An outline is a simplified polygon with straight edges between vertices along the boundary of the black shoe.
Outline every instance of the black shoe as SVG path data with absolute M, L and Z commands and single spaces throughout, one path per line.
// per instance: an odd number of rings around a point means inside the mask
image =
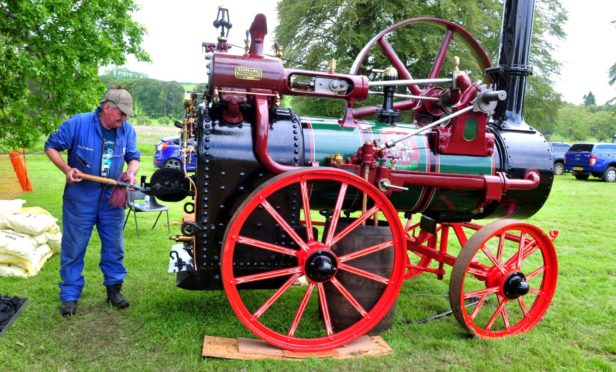
M 129 306 L 129 302 L 128 301 L 121 292 L 122 282 L 115 284 L 111 286 L 107 286 L 107 302 L 113 306 L 117 308 L 125 308 Z
M 66 302 L 62 302 L 61 311 L 61 315 L 65 317 L 75 315 L 75 314 L 77 310 L 77 306 L 78 302 L 76 301 L 68 301 Z

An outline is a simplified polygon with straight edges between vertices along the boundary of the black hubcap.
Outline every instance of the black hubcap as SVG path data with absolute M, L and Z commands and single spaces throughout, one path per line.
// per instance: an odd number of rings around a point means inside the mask
M 520 272 L 514 272 L 509 275 L 504 284 L 504 292 L 508 299 L 515 299 L 522 296 L 526 295 L 529 291 L 529 286 L 524 275 Z
M 309 256 L 306 262 L 306 275 L 312 280 L 318 282 L 324 282 L 333 277 L 337 269 L 337 264 L 336 257 L 330 252 L 322 250 L 318 250 Z

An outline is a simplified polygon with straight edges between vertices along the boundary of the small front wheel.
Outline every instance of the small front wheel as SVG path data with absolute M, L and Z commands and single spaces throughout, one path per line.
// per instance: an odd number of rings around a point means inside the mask
M 556 254 L 552 240 L 557 235 L 549 236 L 536 226 L 513 220 L 499 220 L 485 226 L 472 236 L 463 247 L 454 265 L 451 277 L 449 299 L 455 319 L 474 335 L 483 338 L 496 338 L 525 333 L 534 327 L 545 314 L 551 302 L 556 288 L 558 267 Z

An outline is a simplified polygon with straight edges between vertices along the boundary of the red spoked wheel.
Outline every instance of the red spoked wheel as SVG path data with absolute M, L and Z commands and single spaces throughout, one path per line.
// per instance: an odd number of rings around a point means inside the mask
M 365 66 L 366 62 L 371 60 L 371 53 L 378 44 L 379 50 L 397 71 L 399 79 L 409 80 L 413 78 L 407 67 L 406 59 L 412 56 L 400 57 L 388 39 L 388 35 L 401 32 L 402 27 L 416 25 L 427 25 L 434 26 L 444 31 L 430 70 L 426 76 L 416 76 L 415 78 L 438 78 L 440 74 L 455 37 L 461 41 L 461 45 L 469 51 L 482 76 L 492 64 L 486 52 L 476 39 L 466 30 L 453 22 L 437 18 L 423 17 L 408 19 L 393 25 L 383 30 L 367 43 L 357 56 L 350 70 L 351 74 L 360 74 L 362 66 Z M 413 95 L 429 96 L 434 98 L 438 97 L 440 90 L 430 83 L 423 87 L 412 84 L 407 87 Z M 358 118 L 368 116 L 376 113 L 380 108 L 375 106 L 353 109 L 353 117 Z M 415 107 L 419 101 L 413 99 L 394 103 L 394 109 L 405 110 Z M 423 104 L 427 111 L 441 116 L 439 105 L 426 100 Z M 483 76 L 483 81 L 490 82 L 489 76 Z M 461 48 L 457 46 L 452 47 L 457 51 Z M 382 69 L 387 66 L 378 66 Z M 424 34 L 424 39 L 428 37 Z M 468 64 L 463 61 L 464 65 Z
M 396 211 L 385 195 L 375 187 L 356 175 L 338 169 L 314 168 L 284 173 L 267 181 L 246 198 L 232 218 L 225 234 L 222 257 L 222 281 L 231 306 L 242 323 L 253 333 L 267 342 L 279 348 L 298 351 L 319 351 L 331 349 L 348 343 L 368 332 L 385 316 L 396 300 L 403 281 L 405 253 L 404 233 Z M 369 228 L 365 222 L 378 213 L 380 217 L 379 227 L 388 231 L 380 241 L 371 240 L 349 251 L 341 252 L 340 248 L 360 230 Z M 338 327 L 329 296 L 335 292 L 351 310 L 352 323 Z M 242 270 L 242 258 L 265 253 L 271 256 L 272 262 L 253 263 L 252 271 Z M 371 263 L 384 255 L 390 257 L 385 271 L 372 269 Z M 360 291 L 366 288 L 376 289 L 376 296 L 366 302 Z M 284 204 L 294 204 L 295 199 L 300 213 L 289 212 L 285 218 Z M 273 222 L 280 230 L 263 233 L 260 228 Z M 302 277 L 307 278 L 307 286 L 300 287 L 292 285 Z M 367 197 L 367 210 L 361 211 L 363 194 Z
M 549 236 L 536 226 L 513 220 L 500 220 L 485 226 L 469 239 L 462 249 L 454 265 L 451 278 L 449 298 L 452 310 L 458 322 L 469 330 L 473 335 L 483 338 L 496 338 L 525 333 L 534 327 L 541 319 L 548 309 L 556 288 L 558 269 L 557 257 L 552 241 L 558 233 L 552 232 Z

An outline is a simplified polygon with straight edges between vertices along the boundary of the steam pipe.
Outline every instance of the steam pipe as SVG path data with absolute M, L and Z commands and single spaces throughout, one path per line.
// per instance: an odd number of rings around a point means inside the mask
M 505 0 L 504 7 L 498 61 L 498 66 L 486 70 L 493 76 L 498 90 L 506 90 L 508 99 L 504 102 L 498 102 L 493 119 L 503 127 L 528 127 L 523 118 L 524 98 L 527 78 L 532 72 L 532 68 L 528 66 L 532 33 L 534 9 L 535 0 Z
M 256 116 L 255 150 L 258 161 L 267 169 L 274 174 L 278 174 L 297 169 L 299 167 L 283 165 L 274 160 L 269 153 L 268 148 L 269 121 L 268 98 L 263 96 L 255 96 Z

